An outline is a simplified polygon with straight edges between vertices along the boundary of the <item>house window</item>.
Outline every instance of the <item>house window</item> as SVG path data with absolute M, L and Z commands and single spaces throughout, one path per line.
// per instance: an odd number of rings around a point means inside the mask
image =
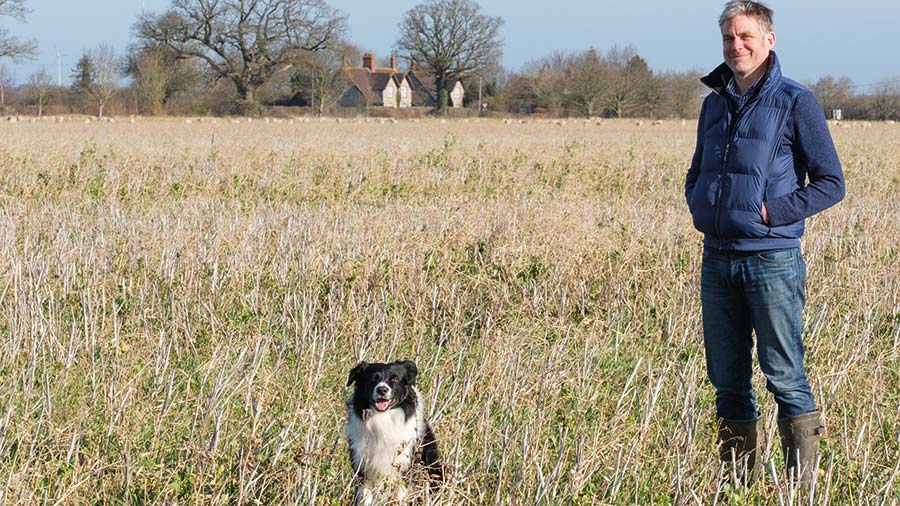
M 402 98 L 406 98 L 408 91 L 409 90 L 405 87 L 401 87 L 401 96 Z
M 454 97 L 459 98 L 460 98 L 461 94 L 461 90 L 458 86 L 454 91 L 453 93 Z
M 386 91 L 386 95 L 388 98 L 392 98 L 394 94 L 394 92 L 393 88 L 387 88 Z

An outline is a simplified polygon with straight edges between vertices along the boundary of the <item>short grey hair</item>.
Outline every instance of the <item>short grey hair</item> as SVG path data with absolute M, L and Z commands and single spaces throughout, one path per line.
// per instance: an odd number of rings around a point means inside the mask
M 727 2 L 719 18 L 719 25 L 721 29 L 725 22 L 739 15 L 744 15 L 756 20 L 759 25 L 762 32 L 767 33 L 772 32 L 774 28 L 774 11 L 770 8 L 761 2 L 749 0 L 732 0 Z

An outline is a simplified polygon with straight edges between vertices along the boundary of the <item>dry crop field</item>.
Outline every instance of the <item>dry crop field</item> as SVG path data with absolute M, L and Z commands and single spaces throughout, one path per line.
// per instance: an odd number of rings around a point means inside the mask
M 705 378 L 699 307 L 700 235 L 692 229 L 681 192 L 695 136 L 693 123 L 449 121 L 247 123 L 171 120 L 106 123 L 0 123 L 0 502 L 34 504 L 346 504 L 353 488 L 342 430 L 347 373 L 357 360 L 414 359 L 451 478 L 443 489 L 422 501 L 432 504 L 614 504 L 805 503 L 808 499 L 771 472 L 750 490 L 719 484 L 715 449 L 713 393 Z M 832 126 L 847 178 L 848 196 L 840 205 L 809 221 L 803 247 L 809 267 L 806 338 L 811 381 L 828 425 L 813 503 L 897 505 L 900 500 L 900 164 L 900 124 L 845 124 Z M 781 469 L 773 401 L 765 401 L 767 465 Z

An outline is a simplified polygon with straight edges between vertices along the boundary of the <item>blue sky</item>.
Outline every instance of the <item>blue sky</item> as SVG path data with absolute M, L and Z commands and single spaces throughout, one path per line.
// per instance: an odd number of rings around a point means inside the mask
M 715 21 L 725 0 L 709 1 L 685 0 L 668 1 L 660 0 L 481 0 L 482 12 L 503 17 L 504 65 L 513 70 L 552 51 L 585 49 L 592 46 L 603 51 L 615 44 L 633 44 L 654 70 L 710 69 L 721 62 L 720 39 Z M 900 13 L 900 0 L 769 0 L 776 13 L 776 46 L 786 76 L 810 82 L 825 74 L 850 77 L 864 91 L 873 82 L 890 77 L 900 77 L 900 38 L 895 35 Z M 131 40 L 130 28 L 140 10 L 161 11 L 170 6 L 170 0 L 27 0 L 31 12 L 24 24 L 4 17 L 0 22 L 17 36 L 36 40 L 41 51 L 36 61 L 17 65 L 3 61 L 21 83 L 35 69 L 43 67 L 55 78 L 58 62 L 55 48 L 59 48 L 63 82 L 67 82 L 72 68 L 83 51 L 105 41 L 123 53 Z M 368 0 L 333 0 L 329 3 L 349 15 L 350 39 L 363 49 L 374 51 L 380 57 L 389 54 L 397 35 L 397 25 L 405 11 L 423 0 L 395 0 L 387 2 Z

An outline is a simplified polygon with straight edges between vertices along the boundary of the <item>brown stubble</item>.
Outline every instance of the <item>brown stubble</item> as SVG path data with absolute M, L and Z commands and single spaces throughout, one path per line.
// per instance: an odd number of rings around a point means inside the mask
M 711 389 L 705 380 L 699 310 L 700 236 L 690 227 L 681 187 L 695 136 L 693 124 L 618 121 L 400 121 L 194 121 L 170 120 L 110 123 L 0 123 L 0 317 L 4 338 L 0 353 L 0 477 L 4 502 L 266 502 L 328 503 L 350 497 L 349 465 L 341 435 L 346 373 L 357 360 L 416 359 L 433 424 L 452 477 L 431 503 L 531 503 L 710 502 L 732 493 L 765 502 L 788 499 L 792 491 L 769 476 L 749 493 L 718 489 Z M 803 248 L 809 265 L 807 340 L 809 372 L 829 426 L 817 499 L 871 501 L 896 499 L 898 449 L 889 435 L 897 433 L 900 307 L 896 279 L 898 244 L 898 126 L 847 123 L 832 130 L 848 176 L 848 197 L 842 204 L 809 221 Z M 766 459 L 779 460 L 769 398 Z

